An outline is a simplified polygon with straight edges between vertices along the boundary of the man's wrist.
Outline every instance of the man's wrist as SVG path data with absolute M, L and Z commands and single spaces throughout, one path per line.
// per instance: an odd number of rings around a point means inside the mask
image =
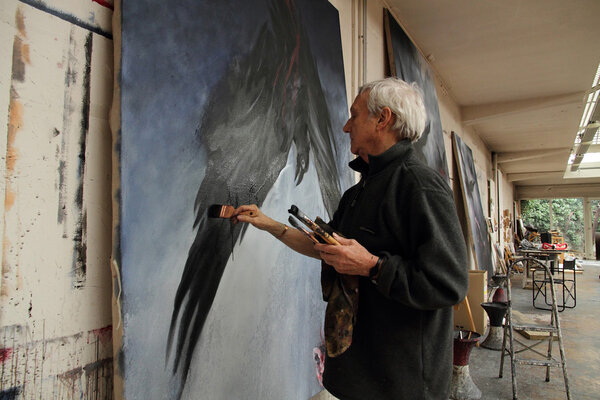
M 368 276 L 371 281 L 376 282 L 379 277 L 381 273 L 382 267 L 384 261 L 384 257 L 378 257 L 378 258 L 375 265 L 369 270 L 369 272 Z
M 286 224 L 281 223 L 277 223 L 277 225 L 273 228 L 269 230 L 271 234 L 277 238 L 277 239 L 281 240 L 289 228 Z

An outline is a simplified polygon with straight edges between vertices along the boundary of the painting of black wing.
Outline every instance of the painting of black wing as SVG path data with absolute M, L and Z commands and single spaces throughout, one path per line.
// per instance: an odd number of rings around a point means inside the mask
M 465 209 L 467 216 L 467 224 L 470 234 L 475 256 L 476 265 L 479 270 L 488 270 L 488 281 L 494 275 L 494 271 L 490 238 L 479 190 L 475 165 L 473 158 L 472 151 L 456 133 L 452 132 L 453 147 L 456 159 L 456 163 L 459 170 L 459 178 L 465 204 Z
M 410 83 L 416 82 L 422 92 L 428 117 L 425 129 L 421 137 L 415 144 L 416 152 L 424 162 L 439 173 L 449 184 L 449 177 L 447 161 L 444 144 L 444 140 L 434 79 L 431 69 L 424 58 L 389 11 L 385 10 L 385 21 L 386 43 L 391 75 Z
M 309 215 L 331 218 L 342 193 L 352 182 L 347 137 L 340 131 L 347 118 L 347 103 L 337 10 L 326 0 L 264 0 L 220 2 L 181 0 L 160 4 L 147 0 L 122 3 L 120 156 L 120 258 L 122 286 L 123 341 L 119 366 L 125 399 L 259 398 L 264 399 L 307 399 L 321 390 L 312 351 L 322 343 L 321 327 L 324 305 L 320 300 L 320 264 L 292 252 L 271 236 L 252 227 L 230 224 L 227 220 L 207 217 L 207 209 L 214 204 L 257 204 L 266 214 L 285 222 L 290 204 L 297 204 Z

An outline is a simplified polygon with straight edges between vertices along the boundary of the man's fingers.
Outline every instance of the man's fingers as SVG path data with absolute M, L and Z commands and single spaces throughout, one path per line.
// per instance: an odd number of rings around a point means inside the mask
M 324 244 L 318 243 L 320 244 L 315 244 L 314 249 L 322 253 L 329 254 L 337 254 L 337 249 L 335 249 L 336 245 Z
M 234 211 L 234 215 L 238 215 L 242 212 L 247 211 L 254 211 L 255 213 L 258 212 L 258 208 L 256 205 L 252 204 L 250 205 L 242 205 L 235 209 Z
M 253 217 L 252 217 L 246 215 L 240 214 L 235 217 L 237 221 L 242 222 L 250 222 Z
M 341 236 L 334 232 L 333 235 L 333 236 L 338 242 L 340 244 L 344 246 L 349 246 L 357 244 L 359 244 L 355 239 L 351 239 L 345 238 Z
M 347 245 L 351 244 L 352 240 L 351 239 L 347 239 L 341 236 L 334 232 L 333 235 L 334 239 L 335 239 L 342 245 Z
M 322 260 L 326 262 L 328 264 L 335 267 L 334 264 L 335 259 L 334 256 L 328 253 L 322 252 L 320 252 L 320 256 Z

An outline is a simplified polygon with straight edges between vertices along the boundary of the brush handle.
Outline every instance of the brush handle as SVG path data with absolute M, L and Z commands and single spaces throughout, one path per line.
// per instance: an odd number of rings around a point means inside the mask
M 292 205 L 288 211 L 291 214 L 295 216 L 306 225 L 314 232 L 318 235 L 328 244 L 336 245 L 340 245 L 340 243 L 310 219 L 308 216 L 298 209 L 298 206 Z
M 239 215 L 243 215 L 253 217 L 257 214 L 255 212 L 251 210 L 246 210 L 248 211 L 243 211 L 238 214 Z
M 300 226 L 293 216 L 289 216 L 288 220 L 291 225 L 306 235 L 313 243 L 318 244 L 319 240 L 310 232 L 306 229 Z

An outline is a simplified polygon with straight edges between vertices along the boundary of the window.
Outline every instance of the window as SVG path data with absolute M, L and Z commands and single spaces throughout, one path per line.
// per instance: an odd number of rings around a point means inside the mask
M 521 211 L 524 225 L 537 229 L 539 233 L 553 230 L 558 231 L 568 245 L 568 250 L 583 253 L 584 249 L 584 224 L 583 199 L 577 198 L 549 199 L 521 200 Z

